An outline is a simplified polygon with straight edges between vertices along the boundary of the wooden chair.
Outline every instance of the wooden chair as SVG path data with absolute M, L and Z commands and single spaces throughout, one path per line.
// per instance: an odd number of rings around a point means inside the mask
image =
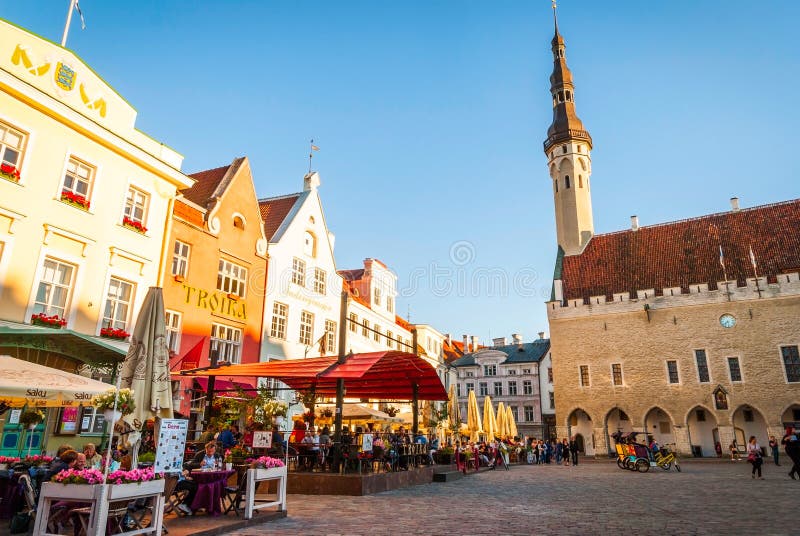
M 239 472 L 237 486 L 229 486 L 225 488 L 225 496 L 224 498 L 228 503 L 222 514 L 227 514 L 232 510 L 238 517 L 243 509 L 241 505 L 246 493 L 247 487 L 247 471 L 245 467 L 244 471 Z

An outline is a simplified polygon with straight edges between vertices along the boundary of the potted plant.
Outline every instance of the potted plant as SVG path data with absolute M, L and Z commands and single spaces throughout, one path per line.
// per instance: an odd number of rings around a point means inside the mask
M 243 447 L 238 445 L 231 448 L 231 449 L 226 452 L 226 459 L 229 455 L 231 463 L 240 464 L 244 463 L 247 458 L 249 454 L 247 450 Z
M 61 318 L 57 315 L 51 315 L 49 316 L 44 313 L 38 313 L 31 316 L 31 322 L 33 325 L 47 327 L 51 328 L 60 329 L 67 324 L 66 320 Z
M 0 175 L 4 178 L 13 182 L 19 182 L 20 178 L 20 173 L 19 169 L 12 165 L 3 162 L 0 166 Z
M 390 417 L 394 417 L 399 413 L 399 409 L 391 405 L 388 405 L 383 408 L 383 412 L 390 416 Z
M 40 423 L 44 420 L 46 414 L 42 411 L 34 408 L 23 411 L 19 418 L 19 423 L 27 429 L 32 430 Z
M 139 465 L 145 468 L 150 467 L 154 464 L 155 460 L 155 452 L 148 452 L 142 453 L 138 455 L 138 461 Z
M 119 340 L 123 340 L 127 339 L 131 335 L 123 329 L 119 328 L 106 327 L 108 328 L 101 328 L 100 333 L 100 337 L 115 339 Z
M 453 447 L 449 446 L 445 446 L 436 452 L 436 457 L 437 463 L 442 464 L 451 464 L 452 462 L 454 451 Z
M 135 408 L 135 404 L 133 400 L 133 393 L 129 388 L 120 389 L 119 392 L 112 388 L 105 393 L 94 396 L 91 401 L 92 405 L 104 413 L 107 422 L 112 422 L 117 421 L 122 416 L 131 414 Z
M 90 202 L 85 196 L 72 192 L 68 190 L 63 190 L 60 197 L 61 201 L 74 206 L 83 210 L 88 210 L 90 206 Z
M 140 222 L 132 219 L 126 216 L 123 219 L 122 225 L 125 227 L 141 234 L 145 234 L 147 232 L 147 228 Z

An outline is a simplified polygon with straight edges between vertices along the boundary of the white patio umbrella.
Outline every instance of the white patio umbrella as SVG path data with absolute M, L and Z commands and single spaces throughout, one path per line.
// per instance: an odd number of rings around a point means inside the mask
M 123 417 L 123 421 L 135 431 L 129 439 L 129 443 L 133 444 L 132 467 L 136 465 L 141 437 L 141 430 L 145 421 L 151 418 L 172 418 L 173 414 L 170 374 L 168 369 L 169 355 L 166 340 L 165 314 L 162 291 L 160 287 L 150 287 L 141 309 L 134 328 L 129 349 L 120 373 L 121 383 L 120 387 L 133 389 L 135 408 L 133 413 Z
M 460 420 L 461 422 L 459 403 L 456 394 L 456 387 L 454 383 L 450 387 L 448 402 L 448 416 L 450 428 L 452 430 L 456 430 L 456 434 L 460 426 Z
M 496 427 L 495 435 L 500 439 L 504 439 L 507 435 L 507 428 L 506 421 L 507 415 L 505 409 L 505 404 L 502 402 L 500 402 L 498 407 L 496 421 Z
M 468 398 L 467 411 L 468 415 L 467 422 L 467 426 L 470 433 L 470 441 L 475 442 L 479 441 L 479 434 L 483 432 L 480 415 L 474 390 L 470 390 Z
M 510 406 L 506 406 L 506 424 L 508 431 L 508 435 L 511 439 L 518 436 L 518 432 L 513 411 Z
M 496 430 L 496 421 L 492 402 L 489 396 L 486 396 L 484 401 L 483 414 L 483 429 L 488 441 L 493 441 Z

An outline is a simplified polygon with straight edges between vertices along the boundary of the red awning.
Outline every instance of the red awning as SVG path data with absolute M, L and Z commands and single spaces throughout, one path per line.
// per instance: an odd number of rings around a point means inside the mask
M 214 391 L 228 391 L 228 394 L 235 394 L 238 389 L 252 390 L 254 388 L 250 383 L 236 382 L 217 378 L 215 381 Z M 208 385 L 208 377 L 197 377 L 193 379 L 199 384 L 202 391 L 207 391 Z M 173 379 L 182 378 L 178 375 L 173 375 Z
M 418 400 L 447 400 L 448 396 L 435 370 L 428 362 L 416 355 L 397 351 L 386 351 L 350 355 L 344 364 L 338 364 L 336 357 L 325 357 L 291 360 L 282 360 L 253 364 L 225 366 L 215 369 L 183 373 L 199 376 L 251 376 L 277 378 L 291 388 L 304 391 L 314 388 L 318 396 L 335 397 L 337 380 L 343 378 L 347 397 L 402 400 L 413 400 L 416 384 Z

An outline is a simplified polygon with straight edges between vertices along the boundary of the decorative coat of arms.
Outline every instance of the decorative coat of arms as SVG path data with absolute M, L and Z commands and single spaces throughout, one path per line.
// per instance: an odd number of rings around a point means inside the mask
M 67 65 L 59 61 L 55 70 L 54 76 L 56 85 L 60 88 L 66 91 L 70 91 L 74 88 L 76 77 L 75 71 Z

